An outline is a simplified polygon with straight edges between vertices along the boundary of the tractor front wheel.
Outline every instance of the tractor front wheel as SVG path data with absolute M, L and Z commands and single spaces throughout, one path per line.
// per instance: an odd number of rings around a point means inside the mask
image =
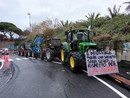
M 61 57 L 62 65 L 67 65 L 67 62 L 65 60 L 66 56 L 66 52 L 64 48 L 62 48 L 61 51 Z

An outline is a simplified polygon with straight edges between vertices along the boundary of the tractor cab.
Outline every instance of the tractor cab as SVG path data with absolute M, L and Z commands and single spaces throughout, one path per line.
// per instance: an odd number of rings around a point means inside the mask
M 66 38 L 66 42 L 68 42 L 69 43 L 72 50 L 78 50 L 79 48 L 79 43 L 82 42 L 89 42 L 90 41 L 89 38 L 89 30 L 81 29 L 79 30 L 72 30 L 65 32 Z

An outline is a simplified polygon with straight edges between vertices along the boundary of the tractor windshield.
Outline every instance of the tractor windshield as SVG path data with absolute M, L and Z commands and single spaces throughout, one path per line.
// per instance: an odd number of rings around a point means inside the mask
M 84 41 L 89 41 L 88 36 L 88 32 L 84 32 L 86 31 L 82 32 L 78 32 L 73 35 L 73 39 L 75 40 Z

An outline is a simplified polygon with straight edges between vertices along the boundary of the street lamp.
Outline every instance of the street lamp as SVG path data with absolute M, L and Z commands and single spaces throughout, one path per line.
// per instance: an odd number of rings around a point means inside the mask
M 29 13 L 26 14 L 29 16 L 29 20 L 30 32 L 32 32 L 31 23 L 31 14 Z

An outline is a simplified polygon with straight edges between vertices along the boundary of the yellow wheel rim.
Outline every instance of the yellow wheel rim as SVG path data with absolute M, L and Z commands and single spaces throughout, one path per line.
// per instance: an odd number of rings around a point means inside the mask
M 62 48 L 61 53 L 61 59 L 63 63 L 64 61 L 64 50 Z
M 72 68 L 76 67 L 74 65 L 74 59 L 71 55 L 70 60 L 71 69 Z

